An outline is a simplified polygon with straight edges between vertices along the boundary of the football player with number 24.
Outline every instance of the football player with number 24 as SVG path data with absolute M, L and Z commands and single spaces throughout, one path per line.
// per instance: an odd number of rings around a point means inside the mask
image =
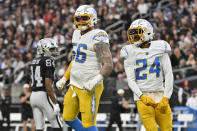
M 158 131 L 157 126 L 158 125 L 162 131 L 172 131 L 172 116 L 171 109 L 169 105 L 169 100 L 171 96 L 173 89 L 173 76 L 171 64 L 168 54 L 171 50 L 170 45 L 166 41 L 162 40 L 153 40 L 153 28 L 151 24 L 147 20 L 143 19 L 138 19 L 133 21 L 129 28 L 127 32 L 129 41 L 130 44 L 122 48 L 120 55 L 124 60 L 124 66 L 128 81 L 129 87 L 134 93 L 134 100 L 136 101 L 139 114 L 144 125 L 147 131 Z

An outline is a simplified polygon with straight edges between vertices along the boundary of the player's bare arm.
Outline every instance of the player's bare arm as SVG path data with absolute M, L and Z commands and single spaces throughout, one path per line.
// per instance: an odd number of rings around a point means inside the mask
M 45 78 L 45 85 L 46 83 L 45 87 L 46 85 L 46 90 L 48 95 L 54 104 L 57 104 L 57 102 L 55 98 L 53 89 L 52 88 L 52 79 L 50 78 Z
M 100 73 L 101 75 L 105 77 L 109 76 L 112 71 L 113 67 L 112 56 L 110 51 L 109 46 L 107 43 L 101 42 L 99 42 L 95 44 L 94 49 L 96 52 L 97 56 L 101 62 L 103 66 L 102 67 Z

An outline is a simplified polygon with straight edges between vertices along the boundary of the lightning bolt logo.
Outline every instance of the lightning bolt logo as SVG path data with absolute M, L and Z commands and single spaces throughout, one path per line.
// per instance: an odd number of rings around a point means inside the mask
M 93 122 L 94 120 L 95 114 L 96 104 L 95 91 L 94 89 L 92 98 L 91 107 L 92 107 L 91 112 L 93 115 Z

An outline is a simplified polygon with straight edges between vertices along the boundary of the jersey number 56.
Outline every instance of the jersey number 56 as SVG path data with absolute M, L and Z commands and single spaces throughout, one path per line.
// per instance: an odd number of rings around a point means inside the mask
M 74 49 L 75 46 L 77 46 L 77 51 L 72 50 L 74 51 L 72 51 L 73 55 L 73 60 L 76 62 L 80 63 L 84 63 L 86 60 L 86 53 L 82 52 L 81 49 L 81 48 L 85 50 L 87 50 L 87 45 L 85 44 L 72 43 Z

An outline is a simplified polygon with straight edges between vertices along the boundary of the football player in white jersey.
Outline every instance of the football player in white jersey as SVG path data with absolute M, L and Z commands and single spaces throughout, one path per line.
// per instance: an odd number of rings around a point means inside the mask
M 70 80 L 70 86 L 64 98 L 63 120 L 69 125 L 77 131 L 97 131 L 96 122 L 96 117 L 98 110 L 99 102 L 103 89 L 103 79 L 108 76 L 111 72 L 113 67 L 112 57 L 110 51 L 109 41 L 107 33 L 103 30 L 99 29 L 95 29 L 95 25 L 97 22 L 97 14 L 94 8 L 88 5 L 81 5 L 76 11 L 74 17 L 74 24 L 76 28 L 73 34 L 72 40 L 73 50 L 73 56 L 72 63 L 70 64 L 68 69 L 64 75 L 56 84 L 59 89 L 63 88 L 67 80 Z M 82 118 L 82 125 L 77 116 L 80 111 Z
M 157 40 L 153 41 L 153 28 L 151 24 L 147 21 L 143 19 L 137 19 L 131 24 L 128 30 L 128 37 L 130 44 L 122 48 L 120 55 L 124 60 L 124 66 L 128 81 L 129 87 L 134 93 L 134 100 L 136 101 L 138 110 L 143 123 L 147 131 L 158 131 L 157 123 L 162 131 L 172 131 L 172 126 L 171 109 L 169 105 L 169 100 L 171 96 L 173 89 L 173 76 L 171 64 L 170 59 L 168 53 L 171 49 L 170 45 L 165 41 L 161 40 Z

